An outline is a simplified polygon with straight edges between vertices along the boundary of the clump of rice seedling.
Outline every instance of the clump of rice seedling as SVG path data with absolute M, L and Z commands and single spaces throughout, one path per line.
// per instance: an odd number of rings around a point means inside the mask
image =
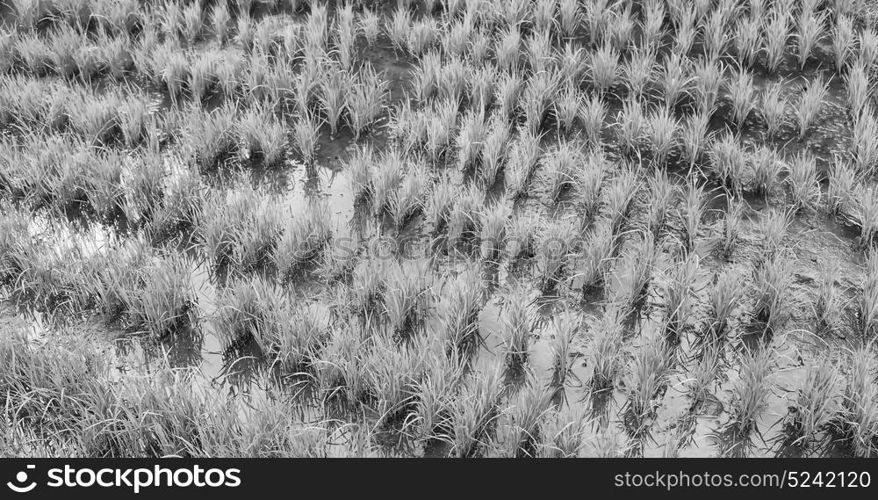
M 783 436 L 781 446 L 794 449 L 797 455 L 809 455 L 822 452 L 829 444 L 830 435 L 826 432 L 841 409 L 843 390 L 837 370 L 825 361 L 818 364 L 807 366 L 805 379 L 799 390 L 794 404 L 789 407 L 787 416 L 783 420 Z
M 753 177 L 751 181 L 751 191 L 754 195 L 768 198 L 774 191 L 779 177 L 783 170 L 783 164 L 774 149 L 764 145 L 760 145 L 753 151 L 748 154 L 748 159 L 753 173 Z
M 672 368 L 672 355 L 666 343 L 659 336 L 655 336 L 637 349 L 632 362 L 632 366 L 625 383 L 625 389 L 627 396 L 623 412 L 625 425 L 629 435 L 637 441 L 635 448 L 641 448 L 643 439 L 649 437 L 649 429 L 656 415 L 656 411 L 659 404 L 656 400 L 661 397 L 667 388 L 669 372 Z M 635 449 L 633 453 L 642 453 L 642 450 Z
M 338 130 L 338 126 L 346 109 L 345 102 L 345 98 L 350 92 L 351 83 L 349 77 L 342 68 L 328 68 L 328 73 L 321 79 L 320 90 L 318 94 L 318 101 L 326 123 L 330 126 L 330 138 L 334 138 Z
M 220 168 L 236 151 L 237 145 L 234 135 L 234 126 L 235 110 L 228 106 L 224 106 L 211 112 L 207 112 L 199 109 L 192 111 L 187 118 L 186 129 L 186 137 L 187 145 L 201 173 L 213 172 Z
M 231 18 L 227 2 L 220 2 L 213 6 L 211 13 L 210 20 L 213 33 L 217 40 L 221 46 L 226 44 L 230 38 L 229 25 Z
M 285 127 L 269 110 L 259 106 L 255 106 L 244 115 L 238 123 L 240 134 L 244 147 L 239 150 L 245 158 L 258 163 L 267 168 L 276 166 L 284 161 L 287 138 Z
M 782 127 L 786 122 L 787 99 L 783 95 L 783 91 L 784 81 L 769 83 L 762 92 L 761 101 L 760 113 L 764 122 L 765 122 L 767 135 L 769 139 L 777 137 Z
M 770 209 L 765 215 L 760 222 L 760 228 L 763 239 L 762 245 L 763 249 L 763 256 L 766 258 L 772 258 L 780 252 L 783 242 L 787 235 L 789 228 L 793 221 L 792 212 Z
M 665 338 L 674 342 L 678 342 L 687 325 L 692 312 L 694 295 L 697 280 L 699 276 L 699 258 L 694 255 L 689 255 L 681 263 L 674 265 L 671 275 L 663 293 L 663 304 L 665 312 Z
M 865 277 L 862 283 L 860 292 L 856 296 L 854 304 L 854 315 L 855 325 L 859 333 L 866 338 L 873 338 L 878 332 L 878 252 L 870 252 L 866 265 L 866 270 Z
M 483 214 L 483 194 L 472 185 L 466 188 L 464 192 L 459 194 L 451 209 L 448 221 L 448 241 L 452 247 L 465 251 L 474 250 L 473 246 L 476 242 L 482 222 L 480 218 Z
M 374 10 L 368 9 L 364 9 L 360 15 L 359 20 L 359 30 L 363 35 L 369 45 L 374 45 L 376 42 L 381 30 L 381 20 L 378 14 Z
M 786 51 L 789 34 L 790 13 L 781 8 L 773 8 L 765 27 L 765 43 L 764 47 L 766 55 L 766 66 L 770 73 L 776 73 L 783 61 Z
M 390 200 L 389 205 L 390 214 L 398 235 L 412 219 L 422 213 L 426 200 L 429 178 L 425 166 L 419 165 L 411 169 L 402 181 Z
M 664 63 L 659 70 L 658 80 L 663 96 L 665 106 L 673 109 L 689 91 L 693 79 L 690 75 L 689 60 L 677 53 L 673 53 L 666 57 Z
M 657 110 L 650 115 L 648 129 L 649 139 L 652 155 L 653 162 L 660 167 L 666 164 L 669 157 L 677 148 L 678 142 L 677 136 L 679 128 L 679 123 L 669 108 L 664 106 L 660 106 Z
M 658 242 L 665 234 L 669 221 L 671 209 L 675 201 L 676 191 L 665 170 L 662 170 L 647 178 L 647 184 L 649 191 L 649 202 L 646 215 L 646 227 Z
M 516 458 L 536 458 L 538 445 L 542 438 L 541 434 L 542 422 L 550 406 L 549 393 L 532 379 L 529 384 L 518 394 L 509 411 L 512 422 L 510 424 L 512 428 L 510 432 L 515 433 L 509 446 L 515 449 L 512 452 Z
M 713 173 L 722 185 L 733 195 L 741 195 L 747 164 L 747 155 L 739 141 L 732 134 L 726 134 L 712 144 L 709 153 Z
M 507 191 L 512 199 L 517 199 L 525 195 L 536 167 L 540 158 L 540 137 L 523 128 L 511 148 L 505 170 L 505 179 Z
M 506 73 L 501 76 L 496 85 L 494 99 L 497 115 L 502 118 L 508 120 L 513 118 L 519 109 L 520 96 L 523 85 L 522 77 L 516 73 Z
M 751 15 L 742 19 L 736 24 L 734 36 L 733 37 L 737 54 L 748 68 L 752 68 L 757 60 L 763 43 L 762 20 Z
M 628 99 L 622 104 L 622 109 L 617 118 L 617 128 L 618 138 L 621 143 L 622 151 L 628 154 L 633 154 L 639 151 L 650 124 L 644 114 L 640 101 L 633 99 Z
M 452 404 L 450 409 L 453 435 L 452 455 L 463 458 L 479 457 L 493 434 L 500 411 L 500 398 L 504 389 L 501 370 L 493 370 L 489 369 L 487 373 L 470 379 L 470 383 L 464 385 Z
M 434 245 L 442 242 L 442 235 L 447 231 L 456 196 L 456 187 L 448 178 L 442 178 L 434 186 L 426 205 L 426 212 L 425 217 L 427 225 L 430 227 L 430 234 L 434 239 Z
M 771 358 L 771 350 L 763 349 L 757 352 L 748 352 L 743 355 L 739 371 L 739 378 L 732 388 L 732 399 L 730 421 L 721 428 L 717 434 L 720 439 L 722 456 L 746 457 L 754 446 L 753 439 L 753 432 L 759 434 L 757 421 L 766 407 L 766 400 L 770 392 Z
M 532 215 L 525 215 L 517 214 L 509 219 L 506 230 L 507 238 L 506 253 L 509 259 L 510 265 L 515 265 L 518 261 L 532 257 L 536 254 L 537 240 L 537 234 L 539 226 L 539 219 Z
M 487 190 L 495 185 L 502 170 L 505 166 L 508 156 L 508 144 L 511 138 L 511 132 L 509 126 L 505 120 L 496 115 L 494 115 L 489 122 L 488 131 L 481 149 L 481 167 L 478 172 L 478 176 L 480 181 Z
M 723 67 L 719 61 L 701 58 L 694 64 L 694 90 L 695 108 L 697 112 L 704 113 L 712 115 L 716 109 L 719 93 L 723 79 Z
M 708 294 L 708 299 L 706 333 L 711 344 L 726 340 L 731 333 L 731 321 L 738 306 L 744 296 L 744 292 L 740 276 L 735 272 L 727 270 L 720 273 L 711 287 Z
M 612 236 L 619 235 L 631 218 L 635 197 L 640 188 L 640 182 L 636 173 L 629 166 L 623 168 L 603 189 L 604 200 L 603 211 L 608 220 Z
M 851 166 L 837 158 L 836 159 L 829 171 L 829 185 L 827 191 L 827 199 L 828 209 L 830 213 L 837 217 L 848 217 L 856 212 L 857 201 L 856 198 L 856 191 L 857 175 Z
M 836 292 L 835 283 L 839 268 L 837 261 L 831 259 L 827 259 L 822 262 L 819 272 L 819 278 L 817 284 L 816 297 L 814 303 L 814 311 L 818 324 L 818 328 L 831 332 L 835 325 L 838 312 L 841 308 L 841 296 Z
M 696 180 L 692 178 L 687 183 L 685 190 L 681 194 L 681 203 L 678 212 L 678 218 L 680 222 L 679 231 L 679 239 L 682 250 L 687 256 L 695 251 L 703 217 L 706 210 L 707 200 L 702 186 L 699 186 Z
M 305 113 L 296 120 L 293 127 L 293 143 L 303 162 L 307 165 L 313 164 L 318 147 L 321 119 L 310 113 Z
M 480 223 L 480 234 L 479 238 L 481 246 L 481 258 L 487 262 L 495 264 L 499 263 L 503 249 L 506 247 L 506 237 L 508 221 L 511 214 L 511 209 L 505 204 L 501 202 L 489 207 L 484 207 L 484 212 L 478 216 Z
M 821 190 L 817 174 L 816 160 L 813 156 L 806 152 L 800 152 L 791 162 L 788 169 L 789 174 L 786 180 L 792 197 L 795 210 L 814 210 L 819 203 L 821 195 Z
M 868 188 L 860 188 L 857 196 L 855 213 L 853 219 L 855 223 L 860 229 L 860 241 L 863 246 L 869 248 L 873 246 L 876 234 L 878 234 L 878 193 L 873 186 Z
M 222 341 L 227 351 L 244 345 L 251 340 L 261 341 L 273 337 L 272 331 L 278 328 L 276 321 L 280 319 L 279 310 L 286 312 L 287 298 L 284 291 L 279 286 L 257 275 L 250 278 L 237 281 L 231 286 L 222 290 L 219 295 L 215 316 L 211 321 L 218 336 Z
M 637 315 L 643 310 L 647 303 L 650 284 L 652 283 L 659 253 L 650 234 L 640 234 L 628 251 L 624 253 L 615 270 L 616 286 L 611 292 L 610 299 L 617 307 L 631 315 Z
M 327 246 L 332 237 L 332 230 L 330 226 L 330 215 L 326 206 L 314 205 L 308 207 L 305 213 L 291 219 L 284 229 L 278 241 L 272 257 L 279 276 L 288 279 L 298 272 L 302 271 L 304 266 L 316 261 Z
M 553 113 L 557 120 L 559 132 L 569 134 L 573 129 L 579 116 L 581 97 L 578 91 L 571 85 L 564 85 L 557 99 L 553 104 Z
M 864 173 L 873 173 L 878 167 L 878 135 L 878 120 L 875 119 L 871 106 L 867 106 L 858 117 L 854 119 L 852 134 L 852 151 L 854 159 L 854 164 L 859 172 Z
M 542 442 L 539 451 L 540 457 L 551 458 L 575 458 L 579 456 L 584 446 L 583 436 L 586 432 L 585 412 L 578 408 L 567 407 L 563 410 L 549 410 L 543 421 L 541 432 Z
M 598 323 L 591 328 L 593 332 L 589 355 L 590 364 L 593 368 L 593 373 L 589 383 L 591 390 L 598 394 L 605 393 L 613 390 L 624 370 L 626 360 L 624 350 L 624 335 L 622 322 L 623 316 L 616 309 L 611 308 L 605 311 Z
M 604 124 L 607 113 L 607 108 L 603 99 L 598 96 L 585 96 L 580 104 L 579 113 L 579 118 L 582 124 L 582 129 L 590 145 L 595 146 L 599 146 L 601 142 Z
M 621 71 L 624 76 L 629 96 L 641 100 L 648 84 L 654 79 L 654 68 L 656 61 L 656 50 L 650 46 L 645 46 L 640 48 L 636 48 L 623 66 Z
M 878 386 L 874 382 L 877 371 L 873 352 L 867 345 L 854 351 L 851 358 L 851 369 L 847 376 L 847 386 L 844 392 L 841 404 L 842 408 L 835 422 L 834 433 L 839 439 L 849 447 L 855 456 L 864 458 L 877 456 L 878 450 L 875 439 L 878 434 Z
M 557 78 L 554 74 L 544 71 L 533 76 L 525 87 L 521 98 L 526 124 L 531 133 L 538 134 L 549 115 L 557 88 L 558 84 Z
M 613 234 L 611 228 L 608 224 L 600 224 L 589 235 L 585 243 L 581 263 L 576 276 L 582 280 L 582 289 L 584 295 L 602 287 L 611 268 L 612 260 L 615 254 L 618 241 L 618 237 Z
M 754 269 L 753 278 L 755 289 L 755 302 L 753 312 L 756 325 L 762 328 L 763 333 L 771 335 L 779 333 L 791 316 L 793 307 L 792 298 L 792 265 L 788 259 L 779 255 L 772 255 Z
M 618 80 L 621 70 L 619 66 L 619 52 L 608 43 L 604 43 L 590 54 L 588 69 L 588 74 L 593 88 L 600 94 L 605 94 L 615 86 Z
M 568 265 L 573 248 L 573 240 L 575 233 L 570 222 L 565 220 L 550 222 L 540 234 L 536 254 L 537 260 L 538 286 L 544 294 L 555 290 L 562 280 L 562 274 Z
M 458 168 L 465 173 L 476 171 L 481 162 L 482 150 L 488 130 L 487 129 L 486 119 L 483 111 L 470 111 L 462 119 L 456 142 L 458 149 Z
M 847 102 L 849 107 L 849 114 L 852 118 L 857 119 L 861 115 L 868 104 L 873 89 L 870 80 L 867 70 L 860 62 L 855 62 L 849 69 L 844 78 Z
M 732 109 L 732 119 L 736 127 L 740 130 L 742 129 L 746 120 L 750 113 L 756 106 L 756 96 L 755 94 L 752 74 L 743 68 L 733 71 L 730 82 L 727 85 L 727 90 Z
M 829 82 L 824 82 L 822 76 L 819 76 L 807 84 L 802 92 L 798 104 L 795 109 L 795 114 L 799 129 L 799 138 L 802 139 L 822 110 L 829 91 Z
M 730 198 L 728 201 L 728 206 L 721 223 L 719 242 L 719 249 L 721 254 L 725 260 L 729 260 L 738 244 L 740 240 L 741 227 L 744 204 L 743 200 L 736 198 Z
M 700 161 L 702 156 L 708 148 L 708 145 L 712 138 L 712 134 L 709 130 L 710 121 L 710 117 L 709 113 L 699 112 L 689 116 L 683 123 L 680 136 L 682 159 L 688 163 L 690 170 Z
M 853 58 L 855 51 L 856 38 L 852 18 L 847 15 L 838 15 L 833 24 L 832 34 L 832 50 L 836 71 L 842 72 L 849 60 Z
M 560 143 L 557 147 L 548 153 L 543 157 L 543 161 L 545 180 L 550 203 L 554 204 L 559 202 L 567 191 L 574 186 L 574 177 L 577 166 L 580 165 L 582 160 L 577 147 L 571 143 L 565 141 Z
M 798 31 L 795 36 L 797 41 L 798 56 L 800 68 L 804 68 L 805 64 L 815 48 L 823 36 L 824 24 L 826 17 L 824 13 L 816 14 L 813 4 L 803 4 L 799 17 L 797 25 Z
M 128 329 L 135 332 L 148 334 L 158 340 L 179 333 L 184 333 L 196 325 L 197 319 L 196 301 L 194 292 L 191 288 L 190 263 L 179 257 L 172 257 L 155 262 L 147 267 L 141 277 L 143 287 L 122 291 L 122 295 L 127 306 L 125 321 Z
M 407 260 L 399 264 L 389 266 L 386 270 L 384 276 L 384 306 L 388 324 L 389 332 L 396 341 L 403 342 L 410 340 L 424 325 L 427 309 L 429 305 L 429 289 L 432 284 L 432 278 L 429 273 L 425 261 L 417 261 Z
M 372 211 L 375 216 L 380 216 L 385 213 L 389 213 L 391 209 L 391 203 L 394 198 L 394 194 L 397 190 L 405 176 L 403 160 L 396 150 L 391 150 L 382 157 L 377 170 L 374 174 L 371 181 L 371 192 Z
M 607 161 L 601 149 L 589 151 L 579 169 L 572 174 L 575 185 L 577 207 L 579 211 L 582 229 L 588 227 L 600 211 L 602 201 L 601 197 L 604 175 L 608 168 Z
M 717 344 L 708 343 L 703 345 L 698 355 L 697 361 L 690 371 L 691 381 L 688 385 L 688 390 L 692 403 L 691 409 L 698 408 L 710 398 L 718 376 L 720 374 L 722 366 L 721 351 L 721 346 Z
M 514 287 L 507 299 L 500 317 L 501 333 L 504 342 L 503 348 L 506 365 L 509 374 L 514 378 L 522 374 L 527 365 L 530 337 L 536 328 L 537 314 L 529 289 L 521 285 Z
M 451 99 L 447 99 L 433 107 L 432 114 L 429 118 L 426 124 L 427 139 L 426 144 L 426 149 L 429 155 L 430 159 L 434 164 L 439 162 L 450 148 L 453 140 L 457 121 L 459 102 Z
M 551 375 L 548 385 L 553 403 L 560 406 L 567 402 L 565 387 L 567 380 L 574 375 L 572 369 L 574 358 L 571 352 L 571 347 L 573 339 L 580 327 L 581 321 L 575 314 L 568 311 L 562 311 L 562 313 L 555 316 L 552 321 L 551 329 L 554 333 L 550 346 L 552 356 Z
M 477 265 L 470 265 L 456 276 L 447 280 L 443 285 L 441 295 L 442 299 L 438 306 L 438 311 L 446 349 L 446 354 L 450 357 L 457 356 L 467 364 L 474 356 L 483 342 L 479 326 L 479 315 L 484 304 L 484 296 Z
M 254 270 L 268 263 L 277 238 L 280 234 L 281 222 L 277 214 L 277 206 L 270 198 L 261 193 L 249 188 L 240 188 L 224 193 L 215 193 L 209 195 L 201 207 L 198 221 L 200 237 L 213 264 L 214 271 L 225 272 L 229 270 L 246 272 Z

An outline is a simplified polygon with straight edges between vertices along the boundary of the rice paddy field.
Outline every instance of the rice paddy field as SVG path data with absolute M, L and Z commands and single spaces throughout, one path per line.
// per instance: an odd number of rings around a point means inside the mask
M 878 452 L 878 188 L 878 4 L 864 0 L 425 0 L 326 2 L 300 0 L 0 0 L 0 457 L 776 457 L 875 456 Z

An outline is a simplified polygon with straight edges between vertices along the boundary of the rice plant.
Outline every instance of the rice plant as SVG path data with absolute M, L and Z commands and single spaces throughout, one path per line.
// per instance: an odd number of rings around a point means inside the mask
M 616 311 L 610 309 L 605 311 L 603 315 L 591 329 L 593 332 L 589 355 L 590 364 L 593 368 L 593 373 L 589 383 L 592 390 L 599 394 L 612 391 L 624 372 L 626 360 L 624 351 L 622 319 Z
M 765 124 L 768 138 L 775 138 L 785 124 L 788 104 L 787 99 L 783 94 L 783 89 L 784 85 L 783 81 L 778 81 L 767 85 L 762 94 L 761 101 L 760 113 Z
M 291 219 L 283 229 L 272 256 L 273 261 L 279 275 L 287 279 L 304 270 L 307 265 L 314 263 L 324 250 L 332 237 L 332 230 L 330 226 L 329 215 L 325 206 L 315 205 L 309 207 L 305 212 Z
M 732 119 L 736 127 L 741 131 L 749 114 L 755 109 L 756 105 L 755 89 L 752 76 L 747 70 L 739 69 L 733 73 L 727 88 L 732 109 Z
M 708 292 L 708 313 L 705 333 L 711 343 L 722 342 L 729 338 L 732 332 L 732 321 L 735 316 L 735 312 L 739 306 L 744 296 L 741 277 L 733 271 L 722 271 L 717 277 Z
M 878 328 L 878 255 L 874 252 L 870 252 L 866 265 L 866 272 L 859 291 L 854 300 L 854 317 L 855 327 L 861 335 L 867 338 L 873 338 Z
M 683 253 L 687 255 L 696 251 L 698 241 L 702 226 L 702 220 L 706 211 L 708 201 L 705 194 L 703 186 L 699 186 L 695 179 L 690 179 L 687 183 L 685 189 L 681 194 L 681 201 L 677 216 L 679 220 L 679 240 Z
M 529 290 L 523 286 L 516 286 L 506 299 L 500 318 L 501 335 L 503 340 L 503 351 L 507 369 L 513 377 L 520 376 L 527 365 L 529 350 L 530 339 L 536 327 L 537 321 L 537 316 L 533 301 Z
M 753 309 L 754 321 L 764 334 L 772 335 L 780 333 L 792 314 L 793 303 L 792 262 L 787 258 L 780 255 L 771 255 L 754 269 L 753 275 L 755 304 Z
M 813 80 L 803 89 L 799 100 L 795 110 L 795 114 L 797 121 L 799 134 L 799 138 L 802 139 L 819 115 L 824 106 L 829 90 L 829 82 L 824 82 L 822 76 L 819 76 Z
M 766 66 L 770 73 L 776 73 L 783 61 L 786 53 L 789 35 L 790 20 L 791 12 L 786 12 L 781 8 L 773 8 L 770 13 L 764 31 L 765 35 L 764 46 L 766 57 Z
M 293 144 L 303 162 L 307 165 L 313 164 L 318 147 L 321 119 L 314 115 L 307 113 L 298 118 L 293 125 Z
M 383 293 L 384 311 L 387 318 L 388 333 L 398 342 L 407 342 L 423 328 L 426 320 L 426 313 L 429 307 L 429 289 L 432 284 L 432 278 L 427 271 L 426 261 L 406 260 L 399 264 L 390 264 L 384 273 L 384 286 Z
M 536 248 L 537 274 L 538 287 L 544 293 L 549 293 L 556 290 L 563 278 L 563 274 L 568 265 L 573 248 L 573 236 L 575 232 L 571 229 L 572 224 L 568 221 L 555 221 L 548 224 L 539 235 Z
M 675 343 L 679 341 L 686 328 L 693 309 L 696 289 L 700 271 L 698 257 L 690 254 L 684 261 L 677 265 L 671 271 L 668 282 L 663 291 L 663 304 L 665 315 L 665 337 Z
M 788 168 L 789 174 L 786 179 L 793 202 L 795 210 L 814 210 L 820 202 L 821 194 L 821 190 L 817 174 L 816 159 L 811 155 L 805 152 L 800 152 L 791 162 Z
M 744 184 L 747 161 L 747 154 L 739 142 L 732 134 L 726 134 L 714 141 L 709 152 L 713 174 L 722 185 L 733 195 L 740 195 Z
M 844 391 L 842 402 L 842 408 L 834 424 L 834 434 L 851 449 L 854 455 L 858 457 L 874 457 L 878 449 L 875 444 L 875 438 L 878 434 L 878 387 L 874 382 L 876 367 L 873 354 L 868 347 L 860 347 L 851 354 L 851 368 L 847 378 L 847 386 Z
M 625 381 L 626 400 L 623 411 L 624 424 L 629 435 L 640 443 L 650 435 L 650 428 L 656 415 L 656 411 L 659 404 L 656 400 L 660 398 L 667 388 L 669 372 L 672 368 L 672 357 L 668 347 L 660 337 L 656 336 L 648 340 L 636 351 L 629 374 Z M 640 453 L 636 450 L 643 444 L 635 444 L 634 453 Z
M 797 455 L 806 456 L 823 452 L 829 444 L 830 435 L 826 432 L 841 409 L 843 390 L 838 371 L 827 362 L 823 362 L 807 367 L 804 381 L 800 387 L 794 404 L 789 407 L 787 416 L 783 420 L 783 438 L 780 446 L 794 450 Z
M 753 434 L 759 435 L 758 420 L 766 407 L 766 401 L 770 390 L 772 366 L 771 351 L 767 349 L 763 349 L 756 352 L 747 352 L 743 354 L 739 371 L 739 378 L 732 388 L 731 416 L 729 421 L 717 433 L 721 441 L 721 452 L 722 456 L 739 457 L 746 457 L 754 447 Z
M 500 397 L 503 390 L 502 375 L 500 371 L 490 369 L 482 376 L 470 378 L 470 383 L 463 385 L 460 393 L 455 399 L 450 411 L 451 416 L 453 437 L 451 453 L 455 456 L 462 458 L 480 457 L 494 433 L 500 412 Z
M 346 100 L 345 107 L 350 128 L 354 131 L 356 140 L 376 122 L 384 111 L 384 105 L 389 91 L 387 83 L 374 70 L 370 64 L 364 64 L 360 69 L 355 80 L 351 86 Z
M 470 265 L 455 277 L 448 279 L 442 286 L 441 299 L 438 305 L 438 314 L 446 352 L 449 357 L 457 356 L 466 363 L 472 359 L 484 341 L 479 326 L 479 315 L 484 304 L 484 296 L 477 266 Z
M 853 58 L 855 51 L 856 37 L 852 20 L 850 16 L 843 15 L 839 15 L 833 25 L 832 34 L 832 42 L 833 58 L 836 70 L 840 72 L 845 68 L 849 61 Z

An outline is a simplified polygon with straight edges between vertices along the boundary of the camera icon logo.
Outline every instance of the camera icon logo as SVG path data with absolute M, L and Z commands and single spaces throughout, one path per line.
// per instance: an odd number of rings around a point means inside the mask
M 17 493 L 26 493 L 32 491 L 37 485 L 37 483 L 32 481 L 28 484 L 25 484 L 29 478 L 27 471 L 19 471 L 15 477 L 15 482 L 7 482 L 7 487 Z M 27 465 L 25 469 L 30 470 L 35 469 L 35 465 Z

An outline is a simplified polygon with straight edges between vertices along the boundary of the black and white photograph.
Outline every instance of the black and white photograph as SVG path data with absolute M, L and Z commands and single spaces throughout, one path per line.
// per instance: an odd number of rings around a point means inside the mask
M 0 0 L 0 459 L 189 459 L 194 460 L 267 458 L 438 458 L 729 459 L 876 458 L 878 449 L 878 0 Z M 235 486 L 248 476 L 205 466 L 191 480 Z M 18 493 L 36 473 L 19 465 L 3 482 Z M 102 474 L 50 473 L 61 484 L 102 481 Z M 853 478 L 868 488 L 867 472 Z

